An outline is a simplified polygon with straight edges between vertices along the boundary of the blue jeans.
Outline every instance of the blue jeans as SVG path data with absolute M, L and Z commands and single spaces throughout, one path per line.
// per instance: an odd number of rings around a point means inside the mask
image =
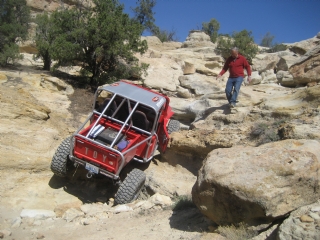
M 240 89 L 241 85 L 243 81 L 243 77 L 237 77 L 235 78 L 228 78 L 227 85 L 226 83 L 226 88 L 225 90 L 227 99 L 230 104 L 234 104 L 235 106 Z

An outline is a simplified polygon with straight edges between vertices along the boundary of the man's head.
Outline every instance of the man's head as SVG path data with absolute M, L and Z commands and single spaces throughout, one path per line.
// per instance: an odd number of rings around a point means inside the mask
M 239 51 L 237 47 L 233 47 L 232 49 L 231 47 L 231 55 L 233 58 L 237 58 L 237 57 L 239 53 Z

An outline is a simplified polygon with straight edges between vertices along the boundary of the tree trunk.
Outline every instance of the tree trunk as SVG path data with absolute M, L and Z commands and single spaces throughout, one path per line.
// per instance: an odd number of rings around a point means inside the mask
M 45 55 L 43 57 L 44 66 L 43 69 L 46 70 L 50 71 L 51 63 L 51 58 L 49 52 L 47 51 Z

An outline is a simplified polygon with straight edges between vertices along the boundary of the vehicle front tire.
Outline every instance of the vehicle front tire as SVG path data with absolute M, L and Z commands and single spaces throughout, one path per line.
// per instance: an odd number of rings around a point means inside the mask
M 180 122 L 177 120 L 171 119 L 168 124 L 167 127 L 168 134 L 172 134 L 170 133 L 176 132 L 180 130 Z
M 57 149 L 52 159 L 51 165 L 51 169 L 53 173 L 57 176 L 62 177 L 66 177 L 68 168 L 72 163 L 69 158 L 70 151 L 71 145 L 70 140 L 71 142 L 71 137 L 69 137 L 62 141 L 62 142 Z
M 115 196 L 115 203 L 118 204 L 124 204 L 129 203 L 137 199 L 144 185 L 146 178 L 146 176 L 144 172 L 138 169 L 134 168 L 127 176 L 120 186 Z

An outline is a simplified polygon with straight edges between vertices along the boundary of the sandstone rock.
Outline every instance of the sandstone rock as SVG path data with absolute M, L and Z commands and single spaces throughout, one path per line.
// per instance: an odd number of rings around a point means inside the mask
M 56 215 L 56 217 L 57 217 L 61 218 L 66 211 L 71 208 L 80 208 L 82 205 L 80 201 L 76 202 L 71 202 L 58 204 L 54 209 L 54 211 Z
M 145 63 L 150 64 L 149 68 L 147 70 L 147 76 L 145 77 L 144 84 L 147 87 L 154 89 L 162 89 L 170 91 L 176 91 L 176 86 L 179 85 L 178 77 L 182 75 L 183 72 L 179 64 L 173 59 L 169 58 L 163 55 L 160 62 L 159 59 L 155 59 L 146 57 L 139 59 Z
M 192 96 L 192 95 L 188 89 L 178 86 L 177 87 L 177 93 L 178 97 L 185 98 L 191 98 Z
M 251 84 L 256 85 L 256 84 L 260 84 L 262 79 L 262 77 L 260 76 L 258 71 L 254 71 L 253 73 L 252 71 L 251 80 Z
M 0 73 L 0 84 L 1 84 L 7 81 L 7 76 L 4 74 Z
M 300 221 L 303 222 L 310 222 L 308 223 L 313 222 L 314 222 L 314 219 L 313 218 L 308 216 L 309 215 L 303 215 L 300 217 Z
M 276 83 L 278 81 L 273 69 L 271 69 L 261 73 L 262 80 L 261 83 L 263 84 Z
M 289 44 L 285 44 L 290 48 L 288 49 L 296 54 L 303 55 L 310 50 L 315 47 L 316 47 L 319 42 L 320 42 L 318 38 L 314 37 L 315 38 L 312 38 L 298 42 Z
M 312 81 L 319 82 L 320 80 L 320 45 L 319 45 L 314 48 L 310 50 L 298 60 L 295 64 L 291 66 L 289 70 L 290 74 L 292 74 L 295 81 L 299 84 L 307 84 L 307 83 Z
M 295 82 L 292 75 L 287 71 L 278 71 L 276 75 L 276 77 L 278 81 L 282 86 L 289 87 L 295 87 L 297 84 L 297 82 Z
M 261 73 L 267 70 L 274 69 L 276 65 L 279 60 L 279 58 L 277 54 L 272 53 L 270 54 L 259 54 L 254 57 L 256 58 L 253 58 L 253 64 L 252 69 L 253 71 L 257 71 L 260 73 Z
M 17 218 L 13 219 L 12 223 L 11 228 L 16 228 L 20 227 L 21 223 L 22 223 L 22 221 L 21 217 L 15 217 Z
M 19 49 L 20 53 L 22 53 L 37 54 L 38 52 L 38 51 L 36 47 L 35 42 L 31 41 L 26 41 L 19 44 Z
M 160 205 L 162 207 L 171 206 L 173 203 L 170 198 L 170 197 L 162 195 L 158 193 L 154 194 L 154 195 L 150 197 L 149 201 L 155 205 Z
M 319 207 L 320 205 L 319 200 L 318 202 L 298 208 L 298 209 L 290 213 L 290 216 L 280 225 L 279 230 L 277 235 L 277 239 L 283 240 L 292 239 L 315 239 L 320 240 L 320 222 L 312 217 L 311 218 L 312 213 L 315 213 L 310 210 L 314 207 Z M 319 216 L 320 210 L 315 214 Z
M 162 56 L 163 55 L 159 52 L 154 50 L 150 52 L 150 58 L 161 58 Z
M 83 211 L 86 215 L 87 216 L 95 216 L 96 214 L 109 211 L 112 208 L 106 204 L 85 204 L 80 207 L 81 211 Z
M 112 212 L 117 213 L 132 211 L 133 211 L 133 208 L 130 207 L 126 205 L 119 205 L 117 206 L 111 210 Z
M 151 165 L 145 170 L 147 177 L 145 184 L 146 189 L 148 189 L 149 194 L 154 194 L 158 193 L 173 198 L 177 196 L 190 195 L 191 191 L 193 185 L 196 180 L 196 169 L 200 169 L 200 166 L 196 166 L 200 162 L 190 158 L 189 158 L 184 154 L 177 155 L 172 151 L 168 149 L 165 154 L 161 157 L 161 161 L 155 160 L 157 164 Z M 150 206 L 151 202 L 147 201 L 146 205 L 143 206 L 145 209 L 153 207 L 154 203 Z M 167 181 L 163 181 L 164 178 Z
M 0 236 L 4 236 L 1 238 L 11 236 L 12 234 L 12 232 L 8 230 L 4 229 L 6 230 L 1 230 L 0 235 Z
M 280 57 L 280 59 L 276 66 L 277 66 L 277 71 L 281 70 L 284 71 L 288 71 L 288 70 L 299 58 L 295 56 L 285 55 L 287 56 L 284 56 Z
M 205 67 L 210 69 L 221 68 L 222 68 L 222 64 L 216 61 L 212 61 L 205 63 Z
M 0 105 L 2 106 L 2 109 L 7 109 L 7 111 L 1 111 L 0 118 L 7 119 L 13 119 L 26 117 L 37 120 L 46 120 L 49 118 L 49 114 L 51 110 L 42 104 L 36 101 L 36 100 L 29 92 L 22 88 L 17 89 L 11 89 L 6 91 L 5 93 L 7 97 L 2 96 Z M 12 97 L 18 95 L 20 97 Z
M 202 65 L 198 65 L 196 68 L 196 72 L 209 76 L 218 76 L 219 72 L 220 74 L 221 69 L 213 69 L 207 68 L 207 67 Z
M 254 237 L 249 240 L 267 240 L 276 239 L 276 237 L 279 225 L 276 224 L 271 227 L 266 231 L 264 231 L 257 236 Z
M 318 32 L 319 33 L 315 36 L 319 39 L 320 39 L 320 32 Z
M 162 43 L 158 37 L 154 36 L 148 36 L 146 37 L 142 36 L 141 38 L 142 40 L 146 40 L 148 44 L 148 47 L 152 47 L 162 45 Z
M 286 95 L 270 97 L 268 100 L 264 101 L 260 104 L 260 108 L 263 109 L 268 110 L 274 114 L 290 116 L 298 115 L 303 114 L 304 108 L 311 107 L 315 107 L 315 108 L 319 105 L 320 89 L 320 85 L 310 88 L 305 88 L 297 90 L 291 94 L 286 94 Z
M 170 42 L 164 42 L 162 46 L 164 47 L 162 48 L 166 50 L 170 50 L 179 49 L 182 45 L 182 43 L 180 42 L 168 41 Z
M 40 86 L 41 85 L 43 87 L 52 91 L 61 91 L 66 94 L 69 95 L 73 94 L 74 92 L 74 90 L 71 85 L 68 84 L 58 78 L 54 77 L 50 77 L 44 76 L 41 80 Z
M 185 61 L 184 64 L 183 69 L 183 73 L 184 75 L 191 74 L 195 73 L 196 70 L 194 64 L 193 64 L 189 62 Z
M 178 78 L 181 86 L 185 88 L 190 89 L 192 93 L 193 93 L 197 96 L 203 95 L 206 94 L 211 93 L 215 90 L 217 90 L 217 86 L 216 88 L 213 82 L 214 80 L 212 77 L 212 82 L 206 81 L 200 77 L 202 76 L 198 74 L 193 74 L 195 75 L 189 75 L 181 76 Z
M 83 212 L 78 210 L 74 208 L 71 208 L 67 210 L 64 214 L 62 218 L 68 222 L 72 222 L 76 219 L 85 215 L 84 214 Z
M 241 222 L 245 222 L 251 225 L 255 225 L 272 222 L 297 208 L 309 203 L 316 201 L 320 196 L 319 185 L 317 178 L 317 172 L 320 167 L 320 155 L 317 150 L 320 146 L 319 142 L 312 140 L 284 140 L 284 141 L 266 144 L 259 147 L 235 147 L 228 149 L 217 149 L 211 152 L 207 157 L 199 173 L 198 179 L 192 190 L 193 201 L 197 205 L 201 212 L 218 224 L 232 224 Z
M 193 30 L 191 31 L 190 31 L 188 36 L 185 42 L 184 41 L 181 47 L 184 48 L 205 47 L 214 47 L 215 45 L 215 44 L 211 42 L 210 38 L 211 37 L 202 31 L 197 30 Z
M 21 213 L 20 212 L 20 217 L 23 218 L 31 218 L 42 219 L 51 218 L 56 216 L 54 212 L 50 210 L 38 209 L 23 209 Z

